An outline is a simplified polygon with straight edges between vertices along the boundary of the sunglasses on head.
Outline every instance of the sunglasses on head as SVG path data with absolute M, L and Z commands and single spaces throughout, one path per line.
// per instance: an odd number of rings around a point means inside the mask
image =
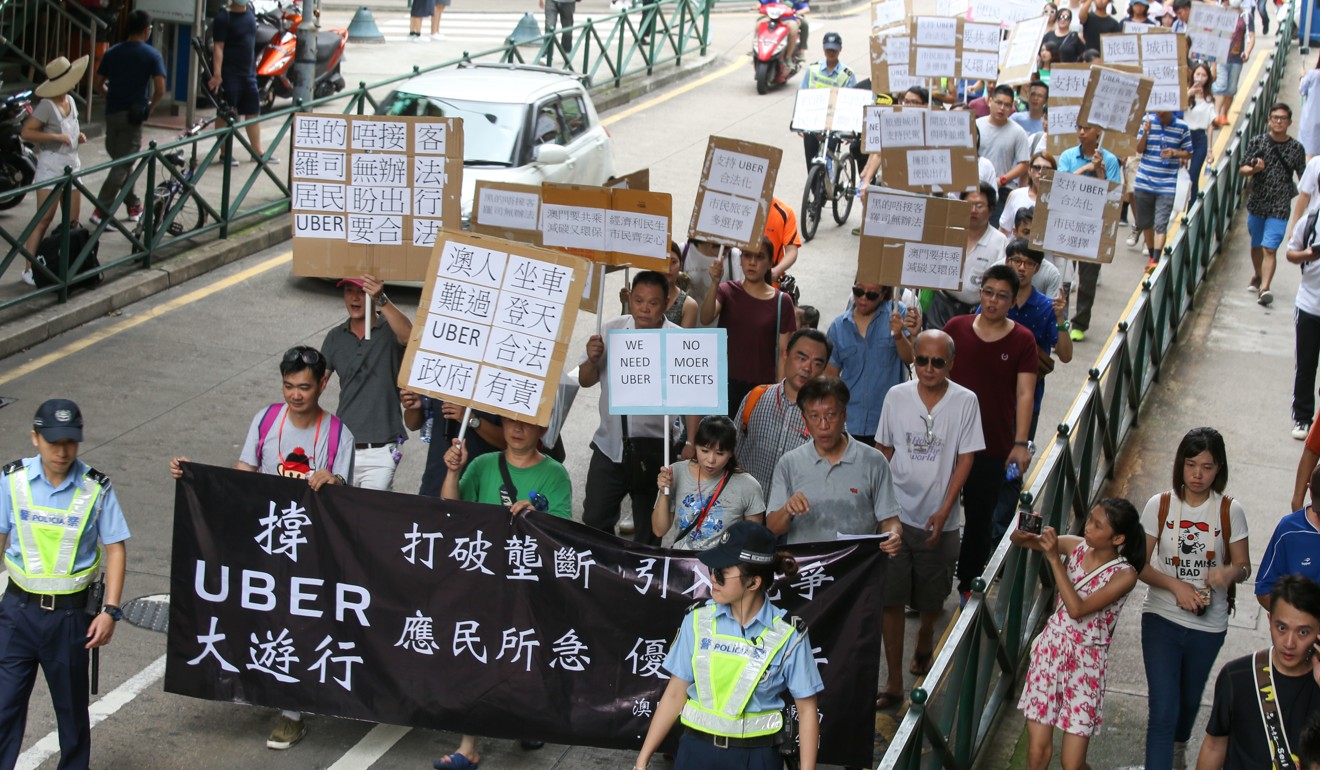
M 322 357 L 319 351 L 313 348 L 291 348 L 284 354 L 283 363 L 291 363 L 297 360 L 301 360 L 305 365 L 314 366 L 322 362 Z
M 945 368 L 947 364 L 947 360 L 940 357 L 931 357 L 918 355 L 914 358 L 916 366 L 921 367 L 931 366 L 937 370 L 941 370 Z
M 881 292 L 875 291 L 868 291 L 864 290 L 859 286 L 852 286 L 852 293 L 855 298 L 860 298 L 864 296 L 871 301 L 877 301 L 881 296 Z

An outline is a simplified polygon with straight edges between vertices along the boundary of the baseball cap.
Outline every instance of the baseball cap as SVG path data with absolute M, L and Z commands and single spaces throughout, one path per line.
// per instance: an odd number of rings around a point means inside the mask
M 699 554 L 700 562 L 713 569 L 720 569 L 743 563 L 766 565 L 774 561 L 776 537 L 770 530 L 761 524 L 744 520 L 735 523 L 726 529 L 720 537 L 717 545 Z
M 344 278 L 335 284 L 335 287 L 341 287 L 347 285 L 353 285 L 360 288 L 364 286 L 364 282 L 358 278 Z
M 83 441 L 83 419 L 79 408 L 75 402 L 65 399 L 50 399 L 41 404 L 34 417 L 33 428 L 43 438 L 50 442 L 69 440 L 79 442 Z
M 837 33 L 832 32 L 824 35 L 821 44 L 823 49 L 828 50 L 833 50 L 837 51 L 841 50 L 842 44 L 841 36 Z

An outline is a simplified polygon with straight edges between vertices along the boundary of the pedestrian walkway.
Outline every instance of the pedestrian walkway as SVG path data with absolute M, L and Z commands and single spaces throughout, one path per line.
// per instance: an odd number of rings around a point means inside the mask
M 515 12 L 459 12 L 447 11 L 441 15 L 440 38 L 469 47 L 475 44 L 500 44 L 512 34 L 524 14 Z M 405 14 L 397 16 L 391 15 L 386 18 L 377 20 L 377 25 L 386 43 L 409 42 L 409 17 Z M 421 41 L 429 42 L 430 20 L 423 20 Z M 575 23 L 586 22 L 590 17 L 575 18 Z M 538 19 L 538 28 L 544 23 Z M 534 19 L 540 15 L 533 12 Z

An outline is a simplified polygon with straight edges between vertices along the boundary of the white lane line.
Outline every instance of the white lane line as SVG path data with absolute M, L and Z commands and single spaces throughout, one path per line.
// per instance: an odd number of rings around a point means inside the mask
M 412 729 L 401 726 L 377 724 L 363 738 L 327 770 L 365 770 L 370 767 L 377 761 L 405 735 Z
M 90 721 L 92 728 L 115 713 L 133 700 L 144 690 L 152 686 L 162 678 L 165 670 L 166 655 L 162 655 L 145 668 L 91 705 L 89 709 Z M 20 755 L 15 766 L 16 770 L 35 770 L 45 761 L 59 752 L 58 732 L 53 730 Z

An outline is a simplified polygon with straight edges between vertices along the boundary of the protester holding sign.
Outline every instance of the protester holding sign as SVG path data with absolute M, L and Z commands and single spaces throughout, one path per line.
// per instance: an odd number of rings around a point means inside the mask
M 824 688 L 804 622 L 796 618 L 785 620 L 786 613 L 769 602 L 766 595 L 778 574 L 792 581 L 799 572 L 794 558 L 775 551 L 775 535 L 756 522 L 737 522 L 721 536 L 719 545 L 702 552 L 699 558 L 712 572 L 711 600 L 687 613 L 662 668 L 671 675 L 633 768 L 645 770 L 677 719 L 686 727 L 673 763 L 676 770 L 734 770 L 781 767 L 780 744 L 785 691 L 792 697 L 797 710 L 801 770 L 815 770 L 820 732 L 816 697 Z
M 962 193 L 959 197 L 970 205 L 967 231 L 966 252 L 963 286 L 959 291 L 941 290 L 935 292 L 925 315 L 925 328 L 941 328 L 956 316 L 973 313 L 980 298 L 980 290 L 983 274 L 1003 257 L 1008 238 L 995 227 L 990 226 L 991 213 L 995 206 L 996 191 L 990 184 L 981 181 L 975 189 Z
M 1099 146 L 1102 130 L 1097 126 L 1079 123 L 1077 129 L 1079 144 L 1063 152 L 1058 159 L 1058 171 L 1101 178 L 1116 184 L 1122 184 L 1122 165 L 1115 155 Z M 1089 324 L 1101 266 L 1099 262 L 1083 261 L 1078 263 L 1077 308 L 1071 322 L 1070 338 L 1074 341 L 1083 341 Z
M 786 535 L 789 543 L 832 541 L 841 535 L 866 535 L 882 532 L 889 534 L 880 547 L 892 556 L 899 552 L 901 536 L 900 507 L 895 495 L 888 461 L 877 449 L 849 437 L 845 431 L 850 391 L 838 377 L 821 376 L 810 381 L 799 391 L 797 401 L 811 433 L 812 441 L 784 454 L 775 468 L 768 505 L 767 526 L 778 535 Z
M 1222 127 L 1228 125 L 1228 111 L 1237 89 L 1243 66 L 1249 59 L 1255 41 L 1253 27 L 1248 22 L 1248 13 L 1240 11 L 1242 4 L 1241 0 L 1226 0 L 1227 6 L 1241 12 L 1229 42 L 1228 53 L 1225 61 L 1217 63 L 1217 76 L 1212 86 L 1218 110 L 1218 115 L 1215 120 L 1216 125 Z
M 409 430 L 420 431 L 428 449 L 418 495 L 438 497 L 447 473 L 444 456 L 452 442 L 460 434 L 465 411 L 464 407 L 404 390 L 401 394 L 404 424 Z M 505 448 L 500 416 L 474 409 L 467 416 L 467 429 L 465 435 L 469 457 L 474 458 L 489 452 L 500 451 Z
M 915 307 L 910 308 L 893 298 L 893 288 L 859 279 L 853 285 L 851 306 L 833 320 L 826 333 L 834 349 L 825 374 L 840 377 L 852 392 L 846 429 L 855 439 L 870 444 L 874 437 L 873 429 L 878 420 L 888 392 L 907 378 L 913 354 L 911 336 L 916 334 L 919 321 Z
M 663 538 L 674 524 L 676 509 L 678 534 L 671 547 L 681 550 L 704 550 L 717 544 L 720 536 L 733 524 L 744 519 L 763 524 L 765 508 L 764 494 L 756 479 L 738 466 L 735 455 L 738 433 L 733 421 L 723 415 L 709 415 L 701 419 L 692 443 L 696 446 L 696 458 L 662 468 L 656 483 L 660 491 L 652 515 L 653 534 Z
M 710 265 L 709 274 L 716 287 L 706 295 L 701 312 L 701 324 L 708 324 L 718 318 L 720 327 L 727 329 L 729 358 L 728 401 L 731 417 L 734 409 L 755 386 L 772 382 L 779 378 L 780 351 L 784 349 L 790 335 L 796 328 L 796 314 L 792 298 L 769 283 L 772 245 L 766 240 L 762 240 L 760 251 L 742 251 L 741 262 L 744 279 L 738 282 L 721 282 L 724 272 L 723 262 L 717 260 Z
M 1077 10 L 1077 19 L 1080 23 L 1082 28 L 1082 35 L 1087 47 L 1091 49 L 1098 49 L 1101 35 L 1122 32 L 1122 22 L 1109 15 L 1109 0 L 1084 0 Z
M 741 250 L 734 248 L 725 248 L 721 257 L 721 247 L 718 243 L 691 237 L 683 249 L 682 268 L 689 278 L 688 296 L 694 300 L 698 307 L 697 326 L 708 327 L 717 325 L 714 319 L 710 324 L 700 323 L 700 308 L 706 296 L 717 283 L 713 282 L 710 275 L 710 266 L 717 261 L 725 261 L 727 280 L 736 281 L 742 280 L 741 264 Z
M 1148 258 L 1148 268 L 1153 268 L 1158 262 L 1173 211 L 1177 182 L 1177 174 L 1183 161 L 1192 158 L 1192 145 L 1189 126 L 1170 112 L 1164 111 L 1147 115 L 1139 132 L 1136 150 L 1140 155 L 1133 186 L 1132 212 L 1134 217 L 1134 231 L 1127 241 L 1128 246 L 1136 246 L 1138 235 L 1144 235 Z

